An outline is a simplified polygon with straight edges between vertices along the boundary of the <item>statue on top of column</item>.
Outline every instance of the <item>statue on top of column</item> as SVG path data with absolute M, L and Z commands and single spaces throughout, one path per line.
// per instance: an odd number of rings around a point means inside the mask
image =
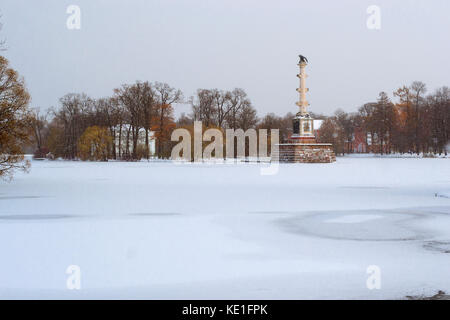
M 304 63 L 308 63 L 308 59 L 304 56 L 303 55 L 299 55 L 299 60 L 300 58 L 299 64 L 303 62 Z

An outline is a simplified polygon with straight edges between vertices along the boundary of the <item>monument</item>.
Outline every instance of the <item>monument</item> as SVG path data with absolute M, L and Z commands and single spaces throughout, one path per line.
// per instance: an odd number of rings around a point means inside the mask
M 306 99 L 306 94 L 309 90 L 306 86 L 306 81 L 307 75 L 305 71 L 308 61 L 306 57 L 299 55 L 300 60 L 298 64 L 300 71 L 297 75 L 299 79 L 300 84 L 296 91 L 299 93 L 299 100 L 295 104 L 299 107 L 299 111 L 293 119 L 293 134 L 283 143 L 277 144 L 278 150 L 272 151 L 272 160 L 281 162 L 302 163 L 330 163 L 336 161 L 335 155 L 332 149 L 332 144 L 326 143 L 317 143 L 314 128 L 314 120 L 307 111 L 309 104 Z

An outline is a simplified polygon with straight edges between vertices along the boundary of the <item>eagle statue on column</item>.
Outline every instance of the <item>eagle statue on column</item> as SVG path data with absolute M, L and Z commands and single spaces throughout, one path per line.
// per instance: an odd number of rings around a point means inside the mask
M 303 55 L 299 55 L 299 60 L 300 58 L 299 64 L 303 62 L 306 63 L 308 63 L 308 59 L 304 56 Z

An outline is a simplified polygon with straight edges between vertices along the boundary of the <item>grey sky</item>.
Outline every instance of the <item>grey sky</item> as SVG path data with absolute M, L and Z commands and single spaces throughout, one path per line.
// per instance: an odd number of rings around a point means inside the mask
M 69 92 L 84 92 L 94 97 L 110 96 L 114 87 L 137 80 L 162 81 L 181 89 L 186 96 L 193 95 L 197 88 L 231 89 L 238 86 L 245 89 L 261 116 L 269 111 L 284 115 L 287 111 L 296 112 L 297 56 L 300 52 L 309 58 L 308 74 L 310 111 L 329 114 L 339 107 L 347 111 L 354 111 L 364 102 L 375 100 L 380 91 L 391 92 L 401 85 L 417 80 L 424 81 L 431 90 L 450 83 L 449 53 L 450 5 L 449 0 L 413 1 L 348 0 L 344 1 L 251 1 L 243 0 L 175 1 L 99 0 L 41 1 L 3 0 L 0 5 L 3 27 L 0 38 L 6 38 L 8 50 L 4 54 L 25 79 L 33 100 L 32 105 L 44 108 L 58 105 L 58 98 Z M 67 30 L 66 25 L 66 9 L 71 3 L 81 7 L 81 30 Z M 366 26 L 367 15 L 366 10 L 369 5 L 378 5 L 381 9 L 381 30 L 369 30 Z M 179 106 L 177 113 L 190 111 L 187 106 Z

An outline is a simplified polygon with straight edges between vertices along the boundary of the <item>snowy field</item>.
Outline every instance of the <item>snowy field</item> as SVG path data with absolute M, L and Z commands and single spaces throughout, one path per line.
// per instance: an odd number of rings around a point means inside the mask
M 261 164 L 230 164 L 224 165 L 190 164 L 179 165 L 168 162 L 120 162 L 100 163 L 57 161 L 33 161 L 30 174 L 19 173 L 11 183 L 0 181 L 0 298 L 56 298 L 239 299 L 402 299 L 408 295 L 431 295 L 440 290 L 450 292 L 450 159 L 355 158 L 345 157 L 332 164 L 283 164 L 276 175 L 266 176 L 260 174 Z M 68 265 L 78 265 L 81 271 L 81 290 L 69 290 L 66 286 Z M 366 285 L 367 269 L 371 265 L 379 266 L 381 273 L 381 289 L 369 290 Z

